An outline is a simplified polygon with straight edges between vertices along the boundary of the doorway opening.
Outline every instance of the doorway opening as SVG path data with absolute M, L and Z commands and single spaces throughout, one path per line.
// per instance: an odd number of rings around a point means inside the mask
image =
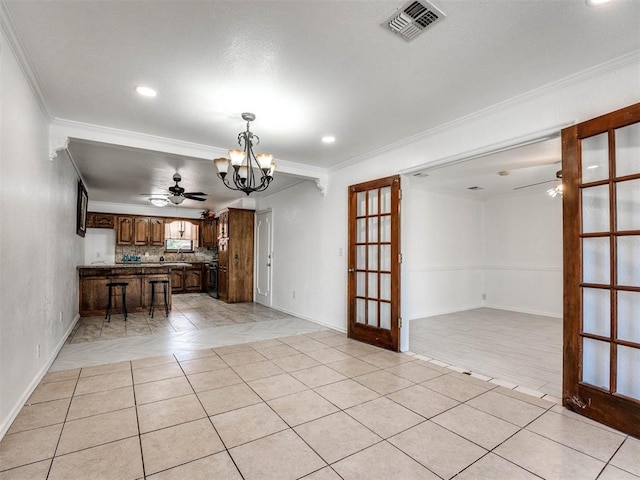
M 403 228 L 406 288 L 405 293 L 407 311 L 403 315 L 409 319 L 409 351 L 498 380 L 511 387 L 519 385 L 560 399 L 562 382 L 562 198 L 555 189 L 560 183 L 556 176 L 561 167 L 561 144 L 557 137 L 450 165 L 436 167 L 407 175 L 404 184 Z

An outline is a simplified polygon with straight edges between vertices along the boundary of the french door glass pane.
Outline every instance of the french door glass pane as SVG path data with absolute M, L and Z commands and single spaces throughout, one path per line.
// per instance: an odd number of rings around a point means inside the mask
M 600 186 L 582 189 L 582 233 L 603 232 L 610 232 L 609 213 L 609 188 L 607 184 Z
M 587 283 L 602 284 L 608 285 L 610 282 L 610 242 L 609 237 L 598 237 L 596 238 L 585 238 L 582 240 L 583 256 L 583 282 Z
M 380 245 L 380 270 L 385 271 L 391 271 L 391 245 Z
M 380 216 L 381 225 L 381 229 L 380 242 L 391 242 L 391 215 Z
M 366 274 L 363 272 L 357 272 L 356 281 L 356 295 L 360 297 L 365 297 L 366 295 Z
M 640 173 L 640 123 L 637 123 L 615 130 L 616 154 L 616 176 L 620 177 L 622 176 Z
M 369 273 L 368 276 L 368 295 L 366 296 L 376 298 L 378 297 L 378 274 L 376 273 Z
M 380 293 L 379 298 L 383 300 L 391 300 L 391 274 L 380 274 Z
M 378 212 L 378 190 L 370 190 L 368 193 L 369 198 L 368 207 L 368 214 L 371 215 L 376 215 Z
M 620 345 L 617 350 L 617 392 L 640 401 L 640 372 L 637 365 L 640 365 L 640 349 L 633 348 Z
M 601 289 L 583 288 L 583 331 L 587 333 L 603 336 L 610 336 L 610 291 Z
M 391 187 L 384 187 L 380 189 L 381 201 L 381 213 L 391 213 Z
M 610 343 L 587 338 L 583 338 L 583 364 L 582 379 L 585 383 L 604 388 L 608 390 L 610 384 L 609 380 L 610 366 Z
M 586 138 L 581 141 L 582 159 L 582 182 L 585 183 L 605 179 L 609 177 L 608 159 L 608 135 L 606 132 L 592 137 Z
M 366 192 L 362 191 L 364 192 L 358 192 L 357 195 L 357 216 L 365 216 L 366 214 Z
M 377 307 L 378 303 L 377 301 L 369 300 L 368 303 L 368 315 L 367 324 L 371 326 L 377 327 L 378 325 L 378 311 Z
M 360 270 L 365 270 L 366 268 L 366 246 L 364 245 L 360 245 L 356 247 L 356 268 Z
M 620 291 L 617 292 L 618 336 L 619 339 L 633 342 L 640 343 L 640 292 Z M 640 385 L 640 377 L 638 381 Z
M 616 213 L 617 231 L 634 230 L 640 230 L 640 180 L 623 181 L 616 184 Z
M 370 217 L 368 220 L 369 227 L 368 230 L 368 242 L 378 242 L 378 217 Z
M 368 262 L 368 270 L 378 270 L 378 245 L 369 245 L 368 247 L 369 251 Z
M 364 299 L 356 299 L 356 322 L 364 324 L 365 322 L 366 314 L 365 310 L 366 306 L 366 303 Z
M 356 237 L 356 242 L 358 243 L 362 243 L 366 242 L 366 218 L 362 218 L 357 220 L 357 224 L 356 229 L 357 230 Z
M 617 238 L 617 284 L 623 286 L 631 286 L 640 287 L 640 236 L 621 236 Z
M 380 327 L 389 330 L 391 327 L 391 304 L 386 302 L 380 302 Z

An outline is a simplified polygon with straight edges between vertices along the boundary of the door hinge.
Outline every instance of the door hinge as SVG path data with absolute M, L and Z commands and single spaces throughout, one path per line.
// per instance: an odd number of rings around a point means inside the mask
M 401 200 L 402 200 L 402 189 L 400 189 L 398 195 L 399 195 L 398 199 Z
M 398 263 L 401 264 L 402 264 L 403 259 L 402 257 L 402 253 L 399 253 L 398 256 Z
M 402 317 L 399 317 L 399 328 L 401 329 L 403 325 L 403 322 Z

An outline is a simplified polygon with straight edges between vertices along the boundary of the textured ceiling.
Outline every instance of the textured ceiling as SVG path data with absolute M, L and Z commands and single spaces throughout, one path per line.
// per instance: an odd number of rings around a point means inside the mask
M 53 117 L 154 135 L 226 149 L 233 148 L 237 134 L 244 126 L 239 114 L 246 110 L 258 115 L 252 129 L 262 138 L 261 150 L 273 152 L 275 159 L 328 168 L 609 60 L 640 49 L 640 1 L 619 0 L 595 9 L 581 0 L 436 0 L 436 4 L 448 17 L 408 44 L 380 26 L 404 1 L 186 1 L 38 1 L 2 0 L 22 47 L 35 74 Z M 155 99 L 138 97 L 132 89 L 140 83 L 159 89 Z M 322 144 L 320 138 L 330 133 L 338 139 L 331 145 Z

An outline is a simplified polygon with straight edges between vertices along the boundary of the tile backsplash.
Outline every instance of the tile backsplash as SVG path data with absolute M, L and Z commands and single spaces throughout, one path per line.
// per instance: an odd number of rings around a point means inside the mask
M 168 262 L 182 261 L 189 262 L 205 262 L 217 259 L 218 253 L 215 248 L 203 247 L 197 247 L 193 253 L 166 253 L 163 246 L 153 247 L 155 246 L 115 246 L 115 263 L 125 263 L 124 259 L 125 255 L 131 257 L 140 256 L 141 262 L 148 263 L 158 263 L 163 256 L 164 260 Z

